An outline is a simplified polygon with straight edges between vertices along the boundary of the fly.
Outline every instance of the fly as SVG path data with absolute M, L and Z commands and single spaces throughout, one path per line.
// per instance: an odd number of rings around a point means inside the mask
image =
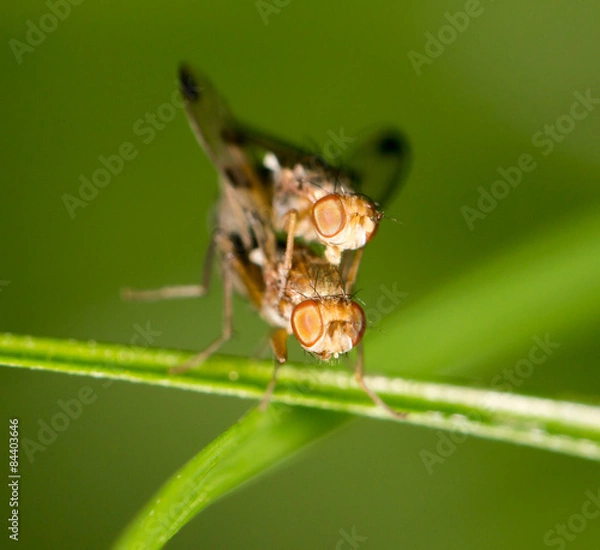
M 166 287 L 154 290 L 123 290 L 124 298 L 134 300 L 152 300 L 201 296 L 207 293 L 214 253 L 218 251 L 223 274 L 224 316 L 222 334 L 191 361 L 171 370 L 179 373 L 201 363 L 232 336 L 232 290 L 244 295 L 274 329 L 271 342 L 277 365 L 261 406 L 265 407 L 275 386 L 277 367 L 287 361 L 287 338 L 293 334 L 304 349 L 320 359 L 327 361 L 358 347 L 356 380 L 373 401 L 397 417 L 403 416 L 389 407 L 366 384 L 363 377 L 362 337 L 367 323 L 362 307 L 350 298 L 361 255 L 356 253 L 374 234 L 382 216 L 373 202 L 353 191 L 353 185 L 360 186 L 362 164 L 373 150 L 372 144 L 358 151 L 356 165 L 346 172 L 336 172 L 317 157 L 243 127 L 234 118 L 224 102 L 205 78 L 182 66 L 180 73 L 180 86 L 190 124 L 198 140 L 218 171 L 221 185 L 215 232 L 207 253 L 202 284 Z M 379 166 L 389 179 L 383 187 L 387 196 L 406 168 L 406 148 L 397 133 L 389 132 L 375 142 L 375 150 L 388 149 L 388 159 Z M 322 256 L 309 245 L 318 241 L 326 248 Z M 285 240 L 278 239 L 275 229 L 283 231 Z M 335 238 L 341 231 L 345 238 Z M 334 232 L 332 227 L 337 224 L 339 231 Z M 305 242 L 294 242 L 297 236 Z M 342 254 L 348 254 L 342 263 Z

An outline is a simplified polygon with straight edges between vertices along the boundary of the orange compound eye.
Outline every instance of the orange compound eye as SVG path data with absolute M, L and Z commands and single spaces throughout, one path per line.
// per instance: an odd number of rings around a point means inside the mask
M 364 334 L 366 327 L 366 318 L 363 309 L 355 302 L 351 302 L 351 325 L 353 329 L 351 335 L 351 339 L 354 347 L 360 342 Z
M 307 300 L 297 305 L 294 309 L 291 316 L 291 325 L 295 336 L 299 342 L 304 347 L 312 347 L 321 337 L 324 331 L 324 325 L 319 306 L 315 300 Z
M 335 237 L 346 225 L 346 212 L 341 198 L 337 195 L 331 194 L 319 199 L 313 206 L 312 213 L 313 223 L 318 233 L 327 238 Z

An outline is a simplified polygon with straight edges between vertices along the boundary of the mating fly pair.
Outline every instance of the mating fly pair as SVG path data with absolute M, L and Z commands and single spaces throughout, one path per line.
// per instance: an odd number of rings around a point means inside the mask
M 277 368 L 287 360 L 287 338 L 293 334 L 303 348 L 316 357 L 326 361 L 357 348 L 356 380 L 373 401 L 395 416 L 402 416 L 387 405 L 366 384 L 363 377 L 362 337 L 366 327 L 364 311 L 351 297 L 364 246 L 375 234 L 382 216 L 377 206 L 391 197 L 408 168 L 408 145 L 395 129 L 379 133 L 355 149 L 347 168 L 332 167 L 321 158 L 240 124 L 205 77 L 182 65 L 180 72 L 180 88 L 189 122 L 199 142 L 217 169 L 221 181 L 215 232 L 205 260 L 203 283 L 199 285 L 175 286 L 152 290 L 124 290 L 124 298 L 134 300 L 151 300 L 202 296 L 208 289 L 215 250 L 219 253 L 224 287 L 224 317 L 222 334 L 202 352 L 187 363 L 171 370 L 180 372 L 199 365 L 232 336 L 232 295 L 233 289 L 246 297 L 274 330 L 270 341 L 276 360 L 275 370 L 262 402 L 265 407 L 275 386 Z M 376 204 L 360 193 L 368 184 L 371 197 L 381 201 Z

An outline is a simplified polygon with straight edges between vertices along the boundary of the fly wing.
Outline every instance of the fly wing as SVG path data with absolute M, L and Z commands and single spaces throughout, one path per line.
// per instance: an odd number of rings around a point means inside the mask
M 248 155 L 260 160 L 266 152 L 271 152 L 276 156 L 280 165 L 291 168 L 299 162 L 308 168 L 322 172 L 324 177 L 334 181 L 350 179 L 355 192 L 363 194 L 381 206 L 387 206 L 402 186 L 410 169 L 412 155 L 410 145 L 406 137 L 397 128 L 386 128 L 375 132 L 352 148 L 345 162 L 340 166 L 327 163 L 322 156 L 259 131 L 239 125 L 226 137 L 252 153 Z
M 185 110 L 189 123 L 199 142 L 217 168 L 221 168 L 232 162 L 231 153 L 222 136 L 225 130 L 235 124 L 235 120 L 225 101 L 216 91 L 206 76 L 186 65 L 181 65 L 179 71 L 180 92 L 184 101 Z
M 234 137 L 240 133 L 237 129 L 240 125 L 236 120 L 225 101 L 217 92 L 207 77 L 185 65 L 181 65 L 179 75 L 180 89 L 189 123 L 199 142 L 220 173 L 233 187 L 249 190 L 256 201 L 266 207 L 270 198 L 268 190 L 264 184 L 264 179 L 258 171 L 255 163 L 244 147 L 235 142 Z
M 347 171 L 353 182 L 353 188 L 357 192 L 365 195 L 381 207 L 387 206 L 402 186 L 410 169 L 412 155 L 409 143 L 405 136 L 398 130 L 394 128 L 388 128 L 376 132 L 368 138 L 362 141 L 350 151 L 347 162 Z
M 180 68 L 179 75 L 180 89 L 185 105 L 185 110 L 191 127 L 199 142 L 222 175 L 229 179 L 234 187 L 245 187 L 262 188 L 262 192 L 270 197 L 268 177 L 268 171 L 264 165 L 264 155 L 268 152 L 274 153 L 282 164 L 291 165 L 314 156 L 292 145 L 270 137 L 266 134 L 242 124 L 236 119 L 225 101 L 218 93 L 206 76 L 184 64 Z
M 344 171 L 352 182 L 352 187 L 355 192 L 363 194 L 372 200 L 381 208 L 390 203 L 396 193 L 400 190 L 410 169 L 411 161 L 411 150 L 408 141 L 400 131 L 394 128 L 387 128 L 376 132 L 355 146 L 349 154 Z M 343 277 L 347 284 L 346 291 L 351 293 L 353 284 L 356 278 L 363 250 L 347 250 L 343 252 L 340 268 Z
M 244 148 L 249 157 L 253 158 L 256 162 L 264 167 L 265 153 L 273 153 L 281 167 L 292 168 L 298 164 L 302 164 L 307 169 L 321 172 L 324 177 L 334 181 L 338 178 L 340 171 L 339 167 L 329 165 L 322 156 L 309 150 L 273 136 L 249 126 L 238 124 L 235 129 L 226 136 L 230 143 L 235 143 Z
M 239 133 L 237 129 L 239 125 L 224 99 L 219 94 L 205 75 L 184 64 L 180 66 L 179 75 L 180 89 L 189 123 L 202 147 L 219 172 L 222 186 L 221 206 L 219 216 L 220 229 L 234 230 L 242 235 L 246 246 L 250 246 L 253 240 L 250 227 L 254 223 L 269 224 L 271 204 L 271 191 L 269 186 L 265 185 L 265 179 L 257 169 L 257 165 L 247 150 L 233 139 Z

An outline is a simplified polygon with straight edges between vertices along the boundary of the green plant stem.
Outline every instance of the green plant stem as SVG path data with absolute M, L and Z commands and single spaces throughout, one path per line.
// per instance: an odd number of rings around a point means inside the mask
M 405 422 L 534 447 L 600 461 L 600 406 L 437 383 L 380 376 L 367 377 L 368 384 L 393 408 L 409 413 Z M 189 359 L 193 354 L 178 351 L 49 339 L 0 334 L 0 364 L 11 366 L 157 385 L 208 393 L 257 399 L 261 397 L 272 374 L 272 363 L 237 357 L 214 356 L 199 369 L 180 375 L 169 375 L 168 369 Z M 272 399 L 276 402 L 388 420 L 393 420 L 388 413 L 372 403 L 358 387 L 351 372 L 287 364 L 281 369 L 277 387 Z
M 331 431 L 348 420 L 348 416 L 337 413 L 282 405 L 272 405 L 266 414 L 254 409 L 212 442 L 178 471 L 165 483 L 131 523 L 114 546 L 115 550 L 129 550 L 136 548 L 151 550 L 160 548 L 199 512 L 226 494 L 242 485 L 307 445 Z

